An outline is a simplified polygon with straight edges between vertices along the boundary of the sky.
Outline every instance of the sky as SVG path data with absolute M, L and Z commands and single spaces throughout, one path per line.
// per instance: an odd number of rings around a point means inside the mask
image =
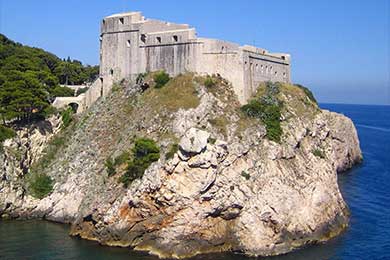
M 273 52 L 286 52 L 292 55 L 292 81 L 309 87 L 321 103 L 390 104 L 390 0 L 326 0 L 318 1 L 296 0 L 222 0 L 166 0 L 162 1 L 148 0 L 0 0 L 0 32 L 13 40 L 32 46 L 42 48 L 55 54 L 61 58 L 70 57 L 92 65 L 99 63 L 99 29 L 101 18 L 115 13 L 129 11 L 142 11 L 146 17 L 180 23 L 186 23 L 196 28 L 199 36 L 226 40 L 242 44 L 253 44 Z

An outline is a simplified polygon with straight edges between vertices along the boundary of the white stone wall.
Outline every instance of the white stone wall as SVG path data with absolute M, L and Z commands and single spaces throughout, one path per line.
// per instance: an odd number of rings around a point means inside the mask
M 103 96 L 109 92 L 113 83 L 124 78 L 134 78 L 140 73 L 160 70 L 164 70 L 173 76 L 184 72 L 195 72 L 201 74 L 218 74 L 231 82 L 240 102 L 245 103 L 254 92 L 260 83 L 266 81 L 273 81 L 290 82 L 290 58 L 288 54 L 270 53 L 265 50 L 251 46 L 244 46 L 224 41 L 197 37 L 194 29 L 185 24 L 177 24 L 144 18 L 140 12 L 111 15 L 102 21 L 101 50 L 101 63 L 100 68 L 103 90 Z M 96 97 L 96 90 L 91 96 Z

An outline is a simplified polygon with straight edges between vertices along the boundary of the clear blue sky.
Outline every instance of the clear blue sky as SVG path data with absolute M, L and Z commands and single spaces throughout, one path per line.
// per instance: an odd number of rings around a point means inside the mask
M 223 39 L 243 44 L 255 44 L 271 51 L 292 53 L 292 78 L 294 82 L 303 84 L 311 88 L 320 102 L 354 103 L 367 104 L 390 104 L 389 18 L 390 0 L 326 0 L 321 1 L 295 0 L 242 0 L 238 1 L 228 0 L 166 0 L 162 1 L 148 0 L 0 0 L 0 32 L 16 41 L 48 50 L 62 58 L 70 56 L 88 64 L 97 64 L 99 55 L 99 22 L 105 16 L 119 12 L 133 10 L 142 11 L 147 17 L 182 23 L 187 23 L 197 28 L 198 36 Z

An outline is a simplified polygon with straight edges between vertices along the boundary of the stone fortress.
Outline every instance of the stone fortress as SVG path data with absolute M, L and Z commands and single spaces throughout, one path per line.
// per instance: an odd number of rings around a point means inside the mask
M 113 84 L 125 78 L 133 79 L 141 73 L 164 70 L 172 76 L 187 72 L 194 72 L 202 75 L 209 74 L 218 74 L 232 83 L 233 88 L 241 103 L 245 103 L 255 91 L 259 84 L 266 81 L 290 82 L 290 55 L 282 53 L 271 53 L 264 49 L 246 45 L 242 46 L 232 43 L 220 40 L 197 37 L 195 29 L 186 24 L 176 24 L 168 22 L 144 18 L 141 12 L 128 12 L 109 16 L 102 19 L 100 42 L 100 78 L 92 84 L 87 92 L 81 97 L 76 97 L 80 108 L 79 112 L 87 108 L 100 97 L 108 94 Z M 59 97 L 53 104 L 58 107 L 62 106 L 72 98 L 62 101 Z

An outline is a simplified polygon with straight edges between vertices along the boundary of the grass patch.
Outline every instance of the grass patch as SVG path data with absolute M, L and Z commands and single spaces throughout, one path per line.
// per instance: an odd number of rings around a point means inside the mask
M 130 184 L 136 179 L 142 178 L 145 171 L 151 164 L 159 159 L 160 155 L 160 150 L 156 143 L 153 140 L 145 138 L 140 138 L 135 141 L 135 144 L 132 150 L 133 160 L 128 163 L 127 169 L 125 173 L 120 177 L 120 180 L 124 185 L 126 187 Z
M 30 190 L 32 196 L 39 199 L 42 199 L 52 192 L 53 188 L 53 181 L 50 177 L 45 174 L 33 174 L 29 180 L 29 192 Z
M 147 89 L 142 97 L 142 105 L 152 109 L 155 113 L 159 113 L 164 108 L 168 110 L 168 112 L 175 112 L 181 108 L 185 109 L 196 108 L 200 103 L 193 80 L 193 76 L 190 74 L 184 74 L 176 77 L 172 79 L 162 88 L 151 88 Z
M 216 83 L 212 77 L 208 75 L 204 80 L 203 84 L 204 84 L 205 87 L 210 88 L 215 86 L 216 84 Z

